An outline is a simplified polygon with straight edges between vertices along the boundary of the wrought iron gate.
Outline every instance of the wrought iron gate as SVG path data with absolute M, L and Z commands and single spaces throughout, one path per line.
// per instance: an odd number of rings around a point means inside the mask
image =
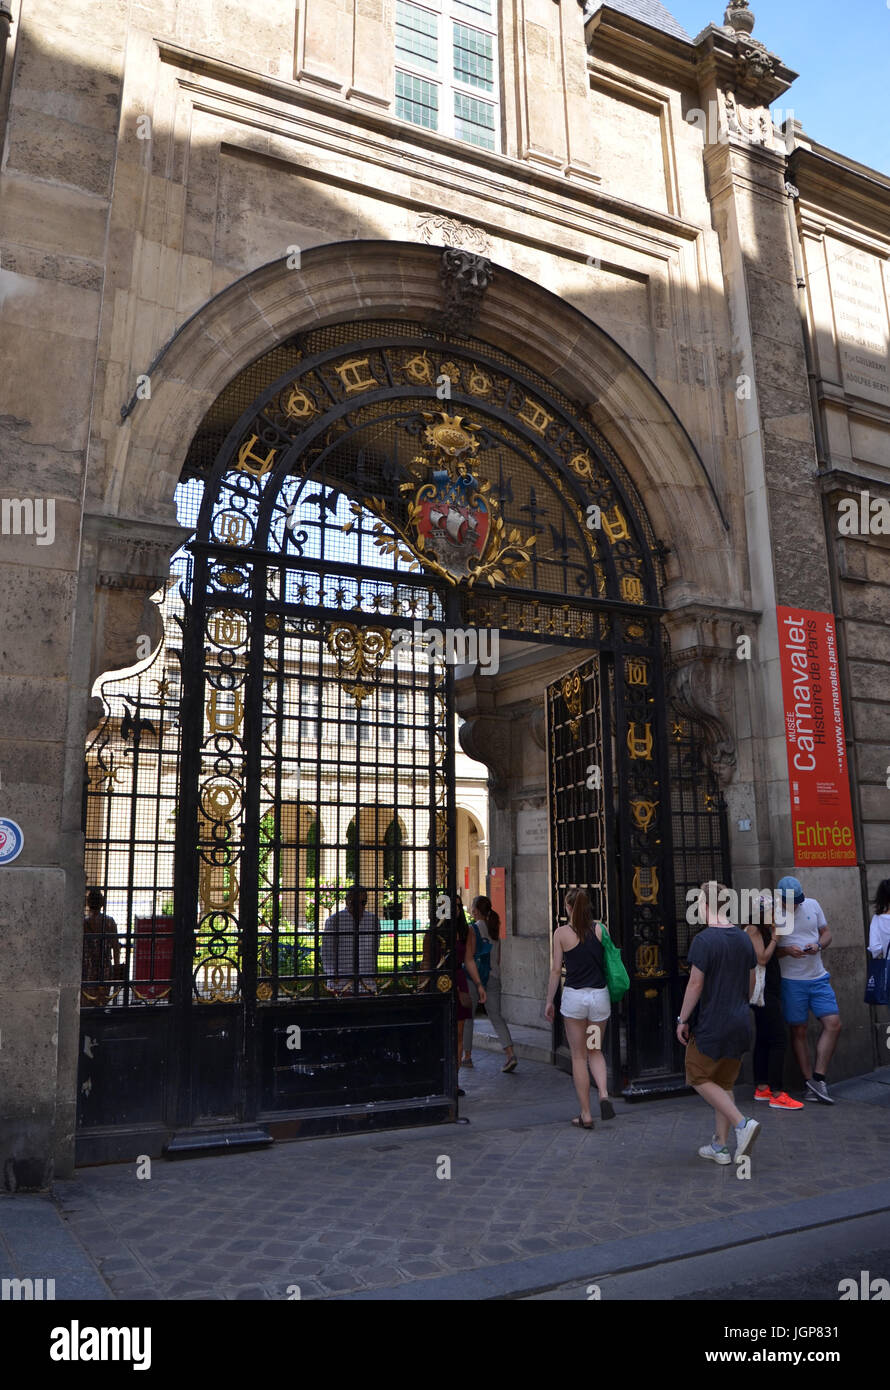
M 714 878 L 730 881 L 726 812 L 719 787 L 703 756 L 704 731 L 674 710 L 666 717 L 661 668 L 653 652 L 633 651 L 605 652 L 553 682 L 547 691 L 552 924 L 565 920 L 564 897 L 569 886 L 584 887 L 590 895 L 595 916 L 606 922 L 625 959 L 632 985 L 606 1042 L 614 1079 L 629 1097 L 674 1087 L 683 1075 L 682 1058 L 673 1023 L 688 976 L 686 957 L 693 930 L 686 923 L 686 891 Z M 558 1010 L 554 1025 L 554 1049 L 567 1047 Z M 623 1022 L 623 1046 L 619 1048 L 619 1028 Z
M 496 348 L 403 321 L 320 328 L 275 348 L 234 379 L 209 412 L 189 451 L 178 495 L 181 519 L 193 532 L 162 602 L 165 637 L 154 656 L 101 683 L 106 712 L 88 747 L 85 821 L 88 883 L 104 897 L 85 925 L 79 1150 L 82 1160 L 156 1151 L 176 1133 L 264 1126 L 281 1135 L 454 1116 L 456 1100 L 451 925 L 455 892 L 452 670 L 440 644 L 443 633 L 481 628 L 600 653 L 617 753 L 605 812 L 624 877 L 632 865 L 633 900 L 622 907 L 627 942 L 649 943 L 671 885 L 661 783 L 666 784 L 659 613 L 662 554 L 630 479 L 607 442 L 552 385 Z M 358 881 L 369 892 L 365 908 L 345 894 Z M 614 815 L 615 798 L 634 818 Z

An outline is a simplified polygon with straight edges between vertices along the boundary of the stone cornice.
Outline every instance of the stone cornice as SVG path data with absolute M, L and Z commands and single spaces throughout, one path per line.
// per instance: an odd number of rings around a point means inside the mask
M 833 211 L 849 225 L 850 217 L 857 216 L 879 235 L 890 238 L 890 178 L 852 162 L 847 161 L 835 153 L 814 148 L 797 147 L 789 157 L 789 175 L 800 190 L 801 199 L 810 204 L 810 209 Z M 884 254 L 890 255 L 890 246 Z
M 226 148 L 336 183 L 330 173 L 281 155 L 253 151 L 247 142 L 251 128 L 320 149 L 326 155 L 335 151 L 339 160 L 347 153 L 363 163 L 412 177 L 431 190 L 429 196 L 405 200 L 391 190 L 386 193 L 388 202 L 412 202 L 418 209 L 452 211 L 454 194 L 478 196 L 480 202 L 562 223 L 583 233 L 596 232 L 588 223 L 592 212 L 619 219 L 664 247 L 663 235 L 688 243 L 700 237 L 703 228 L 670 214 L 648 209 L 507 155 L 485 151 L 333 97 L 156 39 L 162 61 L 197 79 L 179 78 L 182 89 L 191 93 L 194 107 L 243 126 L 246 138 L 243 146 L 227 140 Z M 472 220 L 492 234 L 505 236 L 504 225 L 476 214 Z M 510 233 L 509 238 L 538 245 L 537 239 Z M 439 209 L 435 204 L 435 189 L 441 190 Z M 374 187 L 365 183 L 364 192 L 374 194 Z
M 748 35 L 736 33 L 711 24 L 695 40 L 698 76 L 701 87 L 714 83 L 720 89 L 738 91 L 748 103 L 768 107 L 787 91 L 799 75 L 786 66 L 777 55 L 770 53 L 762 43 Z
M 695 82 L 695 52 L 692 44 L 673 35 L 662 32 L 605 4 L 587 21 L 584 31 L 588 51 L 596 44 L 597 56 L 635 68 L 648 69 L 651 75 L 662 82 L 671 81 L 687 87 Z
M 852 472 L 847 469 L 833 469 L 819 476 L 819 485 L 823 494 L 829 497 L 857 496 L 864 491 L 872 492 L 877 496 L 885 497 L 890 501 L 890 478 L 879 479 Z

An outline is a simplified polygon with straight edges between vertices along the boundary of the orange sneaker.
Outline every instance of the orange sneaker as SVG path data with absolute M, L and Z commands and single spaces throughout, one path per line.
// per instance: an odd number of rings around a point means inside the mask
M 777 1108 L 789 1110 L 804 1109 L 803 1103 L 792 1098 L 786 1093 L 773 1094 L 770 1100 L 770 1108 Z
M 755 1089 L 754 1098 L 757 1101 L 771 1101 L 774 1099 L 773 1094 L 768 1086 L 760 1086 Z

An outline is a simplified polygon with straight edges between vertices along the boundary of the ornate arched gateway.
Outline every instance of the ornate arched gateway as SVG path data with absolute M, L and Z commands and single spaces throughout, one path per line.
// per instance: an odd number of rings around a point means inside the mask
M 256 1139 L 256 1127 L 287 1137 L 363 1125 L 429 1122 L 454 1116 L 456 1086 L 451 931 L 456 896 L 452 697 L 455 661 L 471 660 L 488 635 L 578 649 L 578 663 L 547 691 L 554 905 L 569 882 L 595 886 L 635 979 L 627 1013 L 631 1073 L 671 1071 L 670 1027 L 685 954 L 676 924 L 687 886 L 725 864 L 719 794 L 700 766 L 690 725 L 667 708 L 661 608 L 663 555 L 629 475 L 593 421 L 537 373 L 489 343 L 407 320 L 353 321 L 302 332 L 239 372 L 210 409 L 189 450 L 178 494 L 181 521 L 193 531 L 162 604 L 166 637 L 140 667 L 101 683 L 105 714 L 87 748 L 86 879 L 106 897 L 84 964 L 80 1158 L 121 1156 L 220 1137 Z M 370 892 L 366 915 L 331 922 L 356 875 Z

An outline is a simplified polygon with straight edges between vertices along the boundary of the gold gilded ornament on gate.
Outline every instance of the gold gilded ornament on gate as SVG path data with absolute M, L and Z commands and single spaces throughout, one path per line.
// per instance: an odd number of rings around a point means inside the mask
M 631 722 L 628 729 L 627 738 L 627 746 L 632 760 L 651 760 L 654 743 L 651 723 L 646 723 L 642 725 L 644 733 L 637 732 L 640 727 L 636 722 Z
M 654 819 L 660 802 L 641 799 L 634 799 L 630 804 L 635 824 L 641 831 L 647 832 Z
M 246 642 L 247 634 L 247 623 L 236 611 L 223 609 L 213 612 L 208 619 L 207 627 L 211 640 L 215 646 L 223 648 L 239 648 Z
M 649 671 L 647 659 L 638 657 L 631 657 L 626 660 L 626 676 L 628 685 L 645 686 L 649 683 Z
M 274 465 L 278 450 L 274 447 L 269 449 L 265 457 L 255 452 L 255 447 L 258 443 L 258 436 L 254 433 L 240 446 L 236 468 L 259 478 L 269 472 Z
M 380 384 L 370 371 L 369 357 L 349 359 L 334 367 L 347 394 L 363 390 Z
M 545 411 L 539 404 L 529 397 L 525 397 L 523 409 L 517 413 L 517 418 L 527 425 L 541 436 L 545 434 L 547 429 L 553 422 L 554 416 Z
M 206 709 L 209 732 L 215 735 L 228 735 L 239 736 L 243 722 L 243 699 L 240 689 L 225 693 L 212 688 Z M 224 693 L 233 695 L 232 706 L 219 706 L 219 696 Z
M 637 575 L 624 575 L 621 580 L 620 585 L 621 596 L 628 602 L 639 604 L 644 604 L 645 598 L 642 582 Z
M 287 393 L 282 403 L 285 414 L 292 419 L 299 421 L 308 420 L 319 413 L 319 408 L 308 393 L 302 388 L 295 386 Z
M 366 697 L 372 692 L 372 688 L 363 684 L 362 679 L 370 679 L 392 652 L 392 637 L 389 629 L 373 627 L 359 627 L 353 624 L 345 623 L 329 627 L 327 638 L 328 649 L 338 660 L 338 674 L 344 689 L 353 699 L 358 709 Z
M 433 368 L 432 363 L 427 354 L 423 352 L 414 356 L 404 363 L 405 372 L 409 379 L 419 385 L 433 385 Z
M 632 881 L 632 891 L 636 905 L 656 905 L 658 900 L 659 882 L 657 869 L 653 866 L 649 867 L 635 866 Z M 644 887 L 643 876 L 647 876 L 648 886 Z
M 199 896 L 204 906 L 205 911 L 215 910 L 233 912 L 240 894 L 240 887 L 235 869 L 230 868 L 227 874 L 225 869 L 204 861 L 201 865 L 199 875 Z
M 601 525 L 612 544 L 630 539 L 630 535 L 627 522 L 617 503 L 611 508 L 611 514 L 603 509 L 601 516 Z
M 251 519 L 245 513 L 225 512 L 215 517 L 214 526 L 220 539 L 228 544 L 239 546 L 249 543 L 252 533 Z
M 592 482 L 595 480 L 594 469 L 594 462 L 588 452 L 575 454 L 569 461 L 569 466 L 576 475 L 584 479 Z
M 492 393 L 493 385 L 491 377 L 474 364 L 470 371 L 467 382 L 467 389 L 471 395 L 484 399 Z
M 665 972 L 662 968 L 660 947 L 656 944 L 643 944 L 638 947 L 636 955 L 636 965 L 635 972 L 639 978 L 655 978 L 663 976 Z
M 561 691 L 570 715 L 568 723 L 574 741 L 578 741 L 581 718 L 582 698 L 582 683 L 580 677 L 577 673 L 566 677 L 562 680 Z
M 201 806 L 207 819 L 220 823 L 227 823 L 233 818 L 233 814 L 240 801 L 240 792 L 234 783 L 220 780 L 208 782 L 201 791 Z

